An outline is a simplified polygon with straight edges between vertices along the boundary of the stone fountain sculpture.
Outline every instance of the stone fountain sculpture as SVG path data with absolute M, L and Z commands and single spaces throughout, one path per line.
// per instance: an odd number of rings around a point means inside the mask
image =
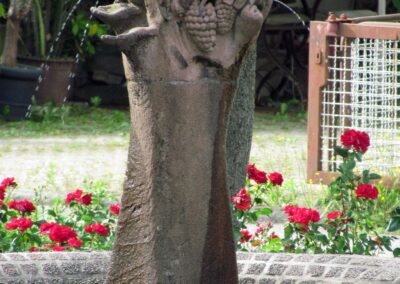
M 117 1 L 113 4 L 92 9 L 93 15 L 114 28 L 116 35 L 103 36 L 103 41 L 119 47 L 122 52 L 129 93 L 132 125 L 127 174 L 122 199 L 122 210 L 119 220 L 111 267 L 106 283 L 205 283 L 232 284 L 237 283 L 237 268 L 227 188 L 225 142 L 227 121 L 241 63 L 246 50 L 255 41 L 273 0 L 218 0 L 212 3 L 205 0 L 155 0 L 131 1 Z

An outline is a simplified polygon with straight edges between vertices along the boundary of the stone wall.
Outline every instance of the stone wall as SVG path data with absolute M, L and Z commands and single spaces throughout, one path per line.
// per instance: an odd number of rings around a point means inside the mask
M 341 255 L 311 255 L 244 253 L 238 253 L 238 265 L 241 284 L 280 284 L 345 283 L 400 283 L 400 259 L 377 257 L 372 257 Z M 101 251 L 95 252 L 23 253 L 0 254 L 0 284 L 40 284 L 44 283 L 65 284 L 89 284 L 103 283 L 110 259 L 110 252 Z

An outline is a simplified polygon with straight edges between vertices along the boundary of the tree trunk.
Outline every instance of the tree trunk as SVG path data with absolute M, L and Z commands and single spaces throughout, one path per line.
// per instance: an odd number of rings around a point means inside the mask
M 226 145 L 227 151 L 227 170 L 229 189 L 228 193 L 230 197 L 236 194 L 245 185 L 245 181 L 247 174 L 247 166 L 249 162 L 252 138 L 254 111 L 255 82 L 256 62 L 256 46 L 252 45 L 248 50 L 243 59 L 242 65 L 240 70 L 237 89 L 235 94 L 229 119 Z
M 121 0 L 112 5 L 91 10 L 95 15 L 115 28 L 118 36 L 104 36 L 103 41 L 120 46 L 124 54 L 124 64 L 130 101 L 132 129 L 128 160 L 127 176 L 122 197 L 122 208 L 119 220 L 111 267 L 106 283 L 223 283 L 236 284 L 238 280 L 228 192 L 226 148 L 227 123 L 243 57 L 249 47 L 254 41 L 260 29 L 271 2 L 256 5 L 241 0 L 211 3 L 195 0 L 182 6 L 180 0 L 158 2 L 154 0 L 147 0 L 143 8 Z
M 18 42 L 20 35 L 20 23 L 23 18 L 28 14 L 32 6 L 32 0 L 10 0 L 9 8 L 8 13 L 7 20 L 5 41 L 3 53 L 1 59 L 1 64 L 10 67 L 15 67 L 17 63 L 18 46 Z
M 3 53 L 1 59 L 1 64 L 8 67 L 15 67 L 17 63 L 18 43 L 20 26 L 20 22 L 18 19 L 11 17 L 10 16 L 7 20 L 6 29 L 6 33 L 4 46 Z

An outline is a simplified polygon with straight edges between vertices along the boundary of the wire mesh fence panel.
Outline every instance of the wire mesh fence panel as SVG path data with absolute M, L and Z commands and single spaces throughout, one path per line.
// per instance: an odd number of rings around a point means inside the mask
M 384 175 L 390 175 L 400 169 L 400 80 L 399 76 L 400 58 L 400 41 L 392 38 L 357 37 L 356 25 L 352 25 L 351 37 L 342 36 L 326 37 L 325 41 L 325 79 L 319 95 L 310 93 L 310 100 L 319 100 L 319 122 L 320 126 L 318 130 L 318 143 L 308 143 L 318 145 L 318 155 L 309 152 L 309 157 L 318 156 L 318 165 L 308 168 L 314 171 L 329 173 L 336 171 L 341 161 L 336 159 L 334 148 L 340 145 L 340 136 L 347 129 L 353 129 L 367 132 L 371 140 L 371 145 L 363 160 L 359 165 L 360 170 L 366 168 L 371 169 Z M 316 76 L 313 72 L 322 70 L 310 67 L 310 85 Z M 316 119 L 318 114 L 310 114 L 309 119 Z M 312 177 L 315 173 L 309 172 L 307 176 Z M 400 26 L 392 27 L 400 32 Z M 308 147 L 314 151 L 316 147 Z

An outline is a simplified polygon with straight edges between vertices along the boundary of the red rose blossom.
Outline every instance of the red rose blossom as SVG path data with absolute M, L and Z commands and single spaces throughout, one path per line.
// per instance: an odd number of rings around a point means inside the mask
M 234 203 L 235 207 L 239 209 L 244 211 L 249 209 L 251 205 L 251 198 L 249 194 L 247 192 L 245 188 L 242 188 L 239 192 L 239 193 L 232 197 L 231 200 Z
M 358 198 L 372 199 L 376 199 L 378 196 L 378 189 L 375 187 L 369 184 L 361 184 L 363 185 L 359 185 L 356 190 L 356 194 Z
M 365 132 L 355 130 L 351 129 L 352 130 L 347 130 L 342 134 L 341 139 L 343 146 L 348 147 L 348 148 L 353 147 L 355 151 L 362 151 L 364 154 L 368 149 L 370 145 L 370 139 L 367 133 Z
M 67 250 L 63 247 L 59 246 L 56 246 L 52 247 L 52 250 L 58 252 L 64 251 Z
M 1 183 L 2 186 L 7 187 L 9 186 L 16 187 L 17 185 L 15 181 L 15 178 L 13 177 L 6 177 L 8 178 L 4 178 Z
M 49 232 L 49 237 L 53 242 L 60 243 L 66 242 L 70 239 L 72 238 L 76 238 L 77 236 L 76 232 L 70 227 L 68 226 L 63 226 L 58 224 L 54 224 L 50 229 Z
M 109 208 L 111 213 L 115 215 L 119 215 L 120 211 L 121 205 L 120 203 L 116 203 L 109 206 L 111 207 Z
M 281 186 L 283 182 L 283 178 L 282 174 L 281 174 L 277 172 L 272 172 L 274 173 L 269 174 L 268 179 L 271 181 L 272 185 L 277 186 Z
M 58 225 L 56 223 L 52 222 L 47 222 L 40 225 L 40 233 L 43 234 L 49 234 L 51 229 L 54 225 Z
M 109 232 L 108 231 L 107 227 L 101 224 L 91 224 L 87 226 L 84 229 L 86 232 L 91 234 L 96 233 L 102 236 L 107 236 Z
M 68 245 L 71 247 L 78 248 L 82 246 L 83 244 L 83 242 L 78 238 L 72 238 L 68 240 Z
M 288 217 L 289 222 L 300 224 L 307 226 L 311 222 L 317 222 L 320 220 L 320 216 L 318 212 L 318 211 L 308 208 L 298 207 L 289 205 L 284 208 L 285 213 L 289 216 Z
M 335 220 L 342 216 L 343 214 L 343 212 L 333 211 L 327 214 L 327 219 Z
M 91 204 L 92 198 L 92 194 L 90 193 L 87 194 L 78 199 L 78 202 L 80 202 L 85 205 L 86 205 L 86 206 Z
M 242 243 L 246 242 L 250 240 L 252 236 L 248 230 L 246 229 L 242 229 L 241 228 L 240 233 L 243 237 L 240 240 L 241 244 Z
M 80 189 L 76 189 L 74 192 L 68 193 L 66 198 L 65 201 L 66 204 L 69 204 L 74 201 L 79 202 L 85 205 L 90 205 L 92 201 L 92 194 L 90 193 L 83 195 L 84 192 Z
M 32 227 L 33 223 L 31 219 L 25 218 L 12 218 L 10 222 L 6 223 L 6 229 L 9 230 L 13 230 L 18 229 L 22 232 L 23 232 Z
M 262 183 L 266 183 L 268 179 L 267 178 L 266 173 L 257 169 L 255 166 L 255 164 L 249 164 L 247 170 L 249 179 L 254 180 L 257 184 Z
M 273 233 L 268 237 L 271 239 L 275 239 L 280 237 L 274 233 Z
M 30 213 L 36 210 L 36 208 L 31 201 L 27 200 L 15 201 L 17 200 L 13 200 L 9 202 L 8 207 L 17 211 L 24 213 Z

